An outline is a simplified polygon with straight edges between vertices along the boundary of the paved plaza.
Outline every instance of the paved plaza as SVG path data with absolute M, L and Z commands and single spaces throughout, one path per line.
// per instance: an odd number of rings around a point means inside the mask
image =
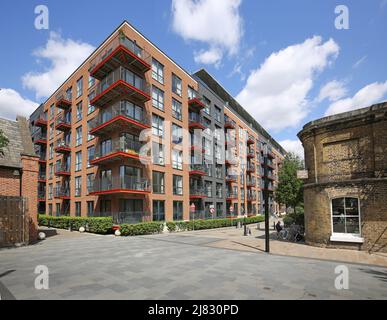
M 120 237 L 83 234 L 76 232 L 58 231 L 59 235 L 53 236 L 33 246 L 0 250 L 0 293 L 3 299 L 164 299 L 170 300 L 177 299 L 387 299 L 387 268 L 375 266 L 343 263 L 277 255 L 267 255 L 259 250 L 249 251 L 223 247 L 217 245 L 225 239 L 220 235 L 227 229 L 219 230 L 218 237 L 215 231 L 133 237 Z M 49 290 L 36 290 L 34 286 L 35 277 L 34 270 L 37 265 L 46 265 L 49 270 Z M 339 290 L 335 289 L 335 268 L 340 264 L 345 264 L 349 270 L 349 290 Z

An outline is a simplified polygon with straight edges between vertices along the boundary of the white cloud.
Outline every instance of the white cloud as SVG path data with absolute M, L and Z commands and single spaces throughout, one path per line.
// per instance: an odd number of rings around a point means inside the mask
M 375 103 L 380 102 L 383 98 L 387 96 L 387 81 L 382 83 L 375 82 L 366 86 L 361 89 L 352 97 L 339 100 L 331 104 L 327 110 L 325 115 L 327 116 L 339 113 L 341 113 L 369 106 Z
M 271 54 L 259 68 L 251 72 L 245 86 L 236 98 L 254 117 L 258 121 L 264 125 L 267 129 L 280 130 L 289 127 L 295 127 L 306 117 L 309 112 L 311 104 L 307 96 L 313 86 L 314 79 L 318 73 L 322 72 L 337 56 L 339 52 L 339 47 L 332 38 L 324 43 L 320 36 L 315 36 L 306 40 L 302 43 L 290 46 L 278 52 Z
M 289 140 L 284 140 L 279 142 L 280 145 L 288 152 L 292 152 L 304 159 L 304 149 L 301 142 L 297 139 L 298 140 L 291 140 L 287 139 Z
M 45 46 L 36 50 L 33 54 L 38 58 L 38 62 L 42 59 L 48 60 L 50 64 L 44 71 L 38 72 L 29 72 L 22 77 L 22 82 L 24 87 L 29 89 L 35 91 L 37 99 L 48 97 L 76 70 L 93 51 L 95 49 L 92 45 L 70 39 L 64 39 L 58 34 L 52 31 L 48 40 Z
M 172 5 L 173 30 L 187 41 L 192 40 L 202 42 L 208 44 L 210 48 L 201 52 L 195 57 L 195 61 L 199 63 L 210 64 L 214 61 L 219 62 L 225 51 L 232 55 L 238 52 L 243 31 L 243 23 L 239 11 L 241 0 L 173 0 Z
M 23 98 L 18 92 L 12 89 L 2 88 L 0 91 L 0 117 L 5 118 L 12 120 L 15 120 L 17 115 L 21 115 L 28 118 L 39 105 L 39 104 L 35 102 L 28 99 Z
M 332 102 L 336 101 L 340 99 L 345 96 L 346 96 L 347 92 L 344 82 L 334 80 L 325 84 L 320 90 L 319 96 L 318 96 L 317 100 L 318 102 L 322 102 L 323 100 L 327 99 Z
M 221 50 L 217 48 L 212 48 L 208 50 L 207 51 L 203 50 L 200 51 L 195 53 L 195 55 L 194 59 L 196 63 L 209 64 L 214 64 L 215 66 L 219 66 L 220 61 L 222 60 L 223 54 Z

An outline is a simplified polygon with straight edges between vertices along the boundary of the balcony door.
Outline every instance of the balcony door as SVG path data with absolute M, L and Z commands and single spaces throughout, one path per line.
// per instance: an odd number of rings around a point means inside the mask
M 142 190 L 143 186 L 141 185 L 142 183 L 141 179 L 142 177 L 142 169 L 140 168 L 128 166 L 121 166 L 120 169 L 120 181 L 121 187 L 122 189 L 137 190 Z
M 112 170 L 110 169 L 108 170 L 102 170 L 101 173 L 101 191 L 111 190 L 112 188 Z

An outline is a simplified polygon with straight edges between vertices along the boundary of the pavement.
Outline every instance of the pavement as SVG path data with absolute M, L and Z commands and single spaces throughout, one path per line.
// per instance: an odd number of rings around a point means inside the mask
M 225 240 L 223 232 L 242 232 L 241 229 L 229 228 L 205 232 L 199 231 L 190 233 L 168 234 L 134 237 L 124 237 L 104 236 L 52 230 L 47 239 L 33 246 L 0 250 L 0 294 L 3 299 L 135 299 L 167 300 L 214 299 L 381 299 L 387 300 L 387 268 L 376 266 L 345 263 L 348 272 L 349 290 L 338 290 L 335 286 L 336 276 L 336 267 L 343 264 L 338 262 L 262 253 L 259 249 L 245 250 L 223 247 L 218 244 Z M 36 290 L 34 284 L 37 276 L 34 272 L 37 265 L 47 266 L 49 273 L 49 289 Z

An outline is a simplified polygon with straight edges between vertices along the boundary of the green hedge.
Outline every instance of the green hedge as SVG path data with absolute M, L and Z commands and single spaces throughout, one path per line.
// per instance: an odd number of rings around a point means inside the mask
M 183 231 L 201 230 L 227 227 L 236 226 L 238 222 L 243 222 L 245 218 L 238 218 L 234 219 L 214 219 L 189 221 L 171 222 L 167 222 L 167 227 L 170 232 L 175 232 L 176 230 Z M 255 216 L 253 217 L 249 217 L 245 220 L 247 224 L 259 223 L 264 221 L 264 216 Z
M 163 232 L 164 222 L 145 222 L 147 223 L 129 224 L 124 224 L 120 225 L 120 231 L 122 236 L 126 236 L 147 235 L 159 233 Z
M 79 230 L 80 227 L 84 227 L 88 226 L 87 232 L 99 234 L 107 234 L 112 232 L 113 222 L 112 217 L 73 217 L 65 216 L 57 217 L 42 215 L 38 215 L 38 222 L 40 226 L 49 226 L 54 228 L 63 229 L 69 229 L 70 225 L 73 230 Z

